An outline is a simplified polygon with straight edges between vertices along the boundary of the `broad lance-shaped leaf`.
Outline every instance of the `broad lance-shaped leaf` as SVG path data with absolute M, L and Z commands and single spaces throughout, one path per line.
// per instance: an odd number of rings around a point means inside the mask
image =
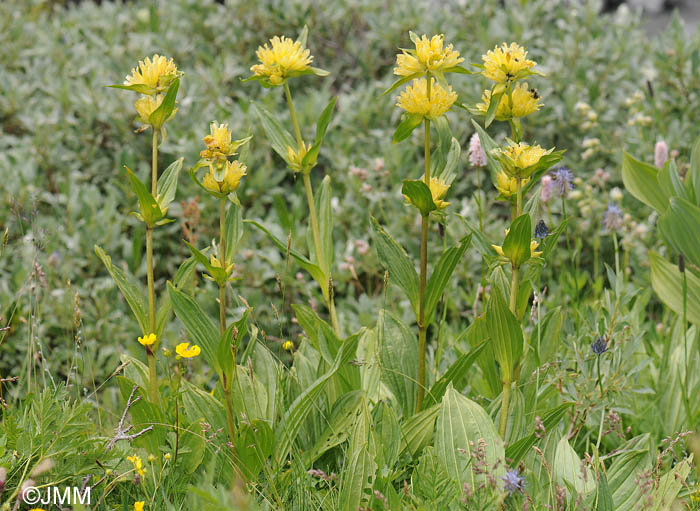
M 389 277 L 390 281 L 395 283 L 403 290 L 410 302 L 415 315 L 418 316 L 419 308 L 419 279 L 412 261 L 404 249 L 380 226 L 375 218 L 371 216 L 371 226 L 374 236 L 374 244 L 379 258 L 383 265 L 389 272 Z
M 240 205 L 233 203 L 229 205 L 226 215 L 226 227 L 225 231 L 226 239 L 226 254 L 227 264 L 231 264 L 239 247 L 239 243 L 243 236 L 244 232 L 242 216 L 242 209 Z
M 179 174 L 183 166 L 184 158 L 180 158 L 169 165 L 159 178 L 157 184 L 157 201 L 162 211 L 166 211 L 168 207 L 175 197 Z
M 429 187 L 421 180 L 403 180 L 402 193 L 412 205 L 419 209 L 422 215 L 427 215 L 431 212 L 437 209 L 437 207 L 433 201 L 432 194 Z
M 148 226 L 153 227 L 164 216 L 160 206 L 141 180 L 127 167 L 125 166 L 132 189 L 137 197 L 139 204 L 140 214 L 140 219 L 145 222 Z
M 170 319 L 172 311 L 172 306 L 168 292 L 163 292 L 160 298 L 160 305 L 156 313 L 156 334 L 159 339 L 166 325 Z M 195 271 L 197 262 L 193 257 L 189 257 L 179 267 L 173 279 L 173 285 L 178 289 L 182 289 L 191 279 Z
M 171 116 L 175 107 L 176 98 L 179 87 L 180 80 L 177 77 L 170 85 L 166 94 L 163 100 L 158 108 L 150 114 L 149 121 L 153 126 L 154 129 L 160 129 L 163 125 Z
M 348 364 L 354 356 L 359 339 L 359 335 L 352 335 L 343 341 L 341 349 L 338 354 L 332 367 L 323 375 L 316 380 L 300 394 L 290 406 L 275 429 L 275 437 L 279 440 L 275 452 L 275 458 L 278 464 L 283 463 L 288 455 L 292 445 L 295 440 L 304 421 L 310 412 L 318 406 L 317 400 L 324 392 L 327 384 L 342 366 Z
M 671 198 L 669 207 L 661 217 L 659 224 L 660 230 L 676 251 L 684 255 L 689 260 L 697 266 L 700 266 L 700 238 L 697 233 L 700 222 L 700 208 L 686 200 L 679 197 Z
M 504 241 L 502 249 L 506 257 L 511 260 L 514 265 L 518 267 L 531 258 L 531 253 L 530 247 L 531 239 L 531 222 L 529 214 L 523 214 L 514 220 Z
M 107 270 L 124 297 L 138 322 L 143 334 L 150 334 L 147 312 L 147 308 L 143 291 L 135 279 L 129 274 L 114 266 L 110 256 L 106 254 L 101 247 L 95 245 L 94 250 L 99 259 L 103 262 Z
M 328 126 L 330 122 L 337 99 L 337 97 L 333 97 L 328 104 L 318 119 L 314 143 L 302 160 L 302 167 L 305 167 L 310 164 L 316 162 Z
M 419 114 L 407 114 L 409 113 L 403 115 L 402 119 L 395 131 L 393 135 L 393 143 L 398 143 L 408 138 L 411 134 L 423 121 L 423 116 Z
M 461 259 L 470 244 L 471 238 L 471 234 L 463 239 L 458 247 L 451 247 L 442 254 L 431 275 L 426 286 L 424 301 L 424 313 L 426 320 L 425 322 L 427 326 L 432 322 L 433 314 L 446 286 L 449 281 L 456 266 Z
M 394 395 L 402 409 L 404 417 L 410 417 L 415 410 L 417 391 L 418 363 L 417 351 L 418 345 L 415 332 L 407 327 L 400 319 L 382 308 L 379 313 L 377 324 L 377 331 L 379 354 L 381 364 L 382 378 Z
M 690 173 L 695 196 L 696 202 L 700 201 L 700 136 L 698 136 L 695 141 L 692 147 L 690 165 L 691 163 Z
M 369 495 L 373 484 L 377 467 L 372 455 L 377 451 L 376 444 L 373 440 L 374 433 L 371 427 L 371 419 L 366 401 L 363 396 L 361 403 L 359 416 L 350 434 L 349 444 L 347 453 L 349 461 L 343 471 L 340 494 L 341 511 L 353 511 L 364 508 L 370 499 Z
M 575 489 L 577 493 L 586 494 L 596 488 L 595 480 L 588 465 L 584 465 L 564 435 L 561 439 L 557 446 L 554 459 L 553 474 L 555 481 L 565 487 L 569 485 Z M 581 471 L 584 470 L 585 474 Z
M 277 238 L 266 228 L 261 224 L 252 220 L 245 220 L 244 223 L 250 223 L 265 233 L 282 252 L 291 256 L 297 261 L 304 270 L 306 270 L 319 285 L 323 294 L 325 299 L 329 298 L 328 279 L 319 266 L 313 263 L 302 254 L 283 243 Z
M 623 151 L 622 168 L 622 176 L 623 182 L 627 190 L 635 197 L 639 200 L 660 213 L 664 212 L 668 205 L 668 197 L 659 185 L 658 178 L 658 169 L 652 166 L 637 160 L 627 153 Z
M 333 240 L 332 236 L 333 228 L 333 215 L 331 203 L 332 193 L 330 176 L 326 175 L 322 181 L 315 199 L 319 222 L 320 242 L 322 253 L 316 255 L 316 261 L 324 275 L 330 276 L 333 257 Z M 328 287 L 328 281 L 325 286 Z
M 500 292 L 496 289 L 492 289 L 492 293 L 487 305 L 486 316 L 487 327 L 491 339 L 494 355 L 500 366 L 502 382 L 512 382 L 513 371 L 519 362 L 523 352 L 523 336 L 520 324 L 508 307 Z
M 431 388 L 427 393 L 423 402 L 422 408 L 426 409 L 432 406 L 441 400 L 448 386 L 454 382 L 459 380 L 464 377 L 486 345 L 486 343 L 481 343 L 472 349 L 470 352 L 463 355 L 455 361 L 445 373 Z
M 293 137 L 282 125 L 279 121 L 277 116 L 264 107 L 260 103 L 253 102 L 253 107 L 262 125 L 266 135 L 275 151 L 283 160 L 288 161 L 287 148 L 291 147 L 296 149 L 298 145 Z
M 177 317 L 183 324 L 194 344 L 200 346 L 202 353 L 209 364 L 220 374 L 221 368 L 217 354 L 219 341 L 220 339 L 219 330 L 194 299 L 174 287 L 172 283 L 168 283 L 168 289 L 173 308 Z
M 407 450 L 411 456 L 417 456 L 423 448 L 427 446 L 433 440 L 436 419 L 441 409 L 442 404 L 439 403 L 427 409 L 413 415 L 402 422 L 401 429 L 401 455 Z
M 669 262 L 659 255 L 650 251 L 649 258 L 651 273 L 651 281 L 652 287 L 661 300 L 665 304 L 677 314 L 682 316 L 683 310 L 683 295 L 682 291 L 683 277 L 677 265 Z M 700 327 L 700 279 L 686 268 L 687 289 L 686 312 L 688 321 Z
M 485 463 L 488 468 L 497 467 L 490 473 L 498 478 L 504 474 L 504 448 L 503 443 L 491 419 L 485 410 L 480 406 L 459 393 L 450 384 L 443 398 L 441 410 L 437 420 L 435 444 L 435 452 L 442 461 L 449 476 L 461 489 L 466 482 L 473 488 L 477 488 L 487 475 L 476 473 L 472 465 L 472 453 L 482 439 L 485 444 Z

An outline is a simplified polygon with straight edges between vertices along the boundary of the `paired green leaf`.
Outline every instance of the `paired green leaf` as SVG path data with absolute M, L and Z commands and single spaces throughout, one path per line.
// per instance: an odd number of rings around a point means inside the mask
M 429 187 L 421 180 L 403 180 L 402 193 L 412 205 L 416 207 L 420 211 L 422 215 L 427 215 L 432 211 L 436 210 L 437 207 L 433 201 L 432 194 Z
M 175 104 L 180 82 L 179 78 L 176 78 L 170 85 L 164 98 L 159 107 L 150 114 L 149 119 L 150 124 L 152 124 L 154 130 L 160 129 L 163 125 L 171 116 L 175 108 Z
M 517 268 L 530 259 L 531 255 L 530 245 L 531 241 L 531 232 L 532 232 L 530 215 L 526 213 L 520 216 L 514 220 L 506 237 L 502 248 L 505 255 L 513 264 Z
M 166 211 L 168 207 L 175 197 L 178 181 L 179 174 L 183 166 L 184 158 L 180 158 L 169 165 L 159 178 L 157 184 L 157 201 L 159 206 L 162 211 Z
M 522 356 L 524 344 L 522 330 L 520 324 L 510 310 L 507 304 L 497 289 L 492 289 L 491 296 L 487 304 L 486 315 L 486 322 L 492 345 L 494 355 L 500 366 L 502 382 L 512 382 L 513 373 Z
M 164 215 L 158 203 L 143 183 L 129 168 L 125 166 L 132 189 L 137 197 L 141 214 L 140 219 L 145 222 L 147 226 L 151 227 L 155 226 L 158 221 L 162 219 Z
M 402 120 L 397 127 L 393 135 L 393 143 L 398 143 L 408 138 L 411 134 L 422 122 L 424 118 L 421 114 L 411 114 L 407 113 L 402 116 Z

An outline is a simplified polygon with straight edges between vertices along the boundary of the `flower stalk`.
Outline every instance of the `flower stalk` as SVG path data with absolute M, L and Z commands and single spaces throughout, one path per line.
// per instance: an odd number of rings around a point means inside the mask
M 146 231 L 147 273 L 148 301 L 149 313 L 149 326 L 150 332 L 155 332 L 156 328 L 155 294 L 154 277 L 153 248 L 153 227 L 147 224 Z M 151 346 L 146 346 L 147 352 L 149 372 L 149 393 L 150 399 L 154 404 L 158 399 L 158 393 L 157 372 L 155 354 Z M 158 152 L 158 131 L 153 127 L 152 144 L 152 163 L 151 192 L 154 198 L 157 194 Z

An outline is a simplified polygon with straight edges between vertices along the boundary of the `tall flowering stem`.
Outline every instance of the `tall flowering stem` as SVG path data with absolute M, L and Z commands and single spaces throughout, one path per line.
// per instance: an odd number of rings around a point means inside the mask
M 420 411 L 425 392 L 426 344 L 427 336 L 424 313 L 424 298 L 427 276 L 427 241 L 430 219 L 429 214 L 422 214 L 421 229 L 420 252 L 419 302 L 419 315 L 418 322 L 419 334 L 418 338 L 419 342 L 418 351 L 418 383 L 416 407 L 416 411 Z M 430 189 L 430 120 L 426 117 L 424 121 L 425 134 L 424 139 L 424 159 L 425 163 L 424 178 L 425 185 Z M 429 72 L 426 78 L 426 94 L 428 102 L 430 102 L 431 96 L 431 77 Z
M 318 217 L 309 172 L 301 172 L 307 200 L 312 234 L 317 260 L 320 264 L 322 250 Z M 290 113 L 298 146 L 299 153 L 305 152 L 306 148 L 303 141 L 299 124 L 293 102 L 290 88 L 288 82 L 284 82 L 284 87 L 285 95 Z M 335 307 L 332 289 L 329 288 L 327 304 L 333 329 L 338 336 L 340 336 L 340 330 Z M 330 288 L 331 282 L 325 284 Z M 331 269 L 326 269 L 329 273 Z
M 150 332 L 156 332 L 156 314 L 154 276 L 153 249 L 153 227 L 147 224 L 146 233 L 147 271 L 148 303 L 149 309 L 149 326 Z M 158 399 L 158 391 L 157 374 L 155 353 L 153 351 L 152 346 L 146 346 L 149 371 L 149 393 L 151 401 L 155 403 Z M 152 142 L 152 163 L 151 192 L 154 198 L 157 194 L 158 162 L 158 131 L 153 127 Z

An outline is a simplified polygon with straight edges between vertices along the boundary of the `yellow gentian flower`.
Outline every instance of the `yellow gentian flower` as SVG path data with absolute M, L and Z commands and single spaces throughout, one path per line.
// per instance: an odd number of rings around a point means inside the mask
M 393 71 L 395 75 L 404 76 L 410 76 L 418 73 L 422 76 L 429 72 L 443 72 L 460 64 L 464 59 L 459 57 L 459 52 L 454 50 L 452 43 L 444 48 L 444 35 L 435 35 L 429 39 L 424 35 L 419 39 L 415 40 L 415 51 L 402 50 L 402 54 L 397 55 L 396 66 Z
M 451 185 L 439 178 L 435 177 L 431 177 L 429 185 L 429 188 L 433 202 L 438 210 L 445 209 L 450 203 L 443 200 Z M 412 203 L 408 196 L 404 195 L 405 200 Z M 424 177 L 420 179 L 423 181 Z
M 310 171 L 310 168 L 304 169 L 302 163 L 305 156 L 312 146 L 311 144 L 306 145 L 303 141 L 297 151 L 296 151 L 290 146 L 287 147 L 287 155 L 289 166 L 294 172 L 306 172 Z
M 521 83 L 515 85 L 512 90 L 510 100 L 507 94 L 503 95 L 498 106 L 495 119 L 501 121 L 527 116 L 539 110 L 542 105 L 539 94 L 535 88 L 528 88 L 527 83 Z M 482 95 L 482 102 L 476 105 L 475 109 L 477 114 L 485 116 L 489 108 L 492 94 L 490 90 L 485 90 Z
M 133 464 L 134 468 L 139 476 L 142 477 L 146 474 L 147 470 L 143 468 L 143 464 L 141 458 L 138 456 L 133 455 L 135 456 L 131 456 L 127 457 L 127 460 L 131 462 Z
M 133 104 L 136 110 L 140 120 L 145 124 L 150 124 L 150 116 L 161 104 L 165 96 L 159 94 L 155 96 L 142 96 Z M 176 114 L 178 109 L 175 107 L 166 122 L 171 120 Z
M 183 342 L 176 346 L 176 352 L 180 357 L 185 358 L 190 358 L 198 356 L 201 352 L 200 346 L 194 345 L 190 346 L 190 343 Z
M 155 333 L 151 333 L 142 337 L 138 337 L 138 342 L 144 346 L 150 346 L 154 344 L 157 340 L 157 337 Z
M 554 148 L 547 150 L 538 145 L 530 145 L 523 142 L 517 143 L 510 141 L 508 147 L 495 149 L 494 154 L 501 164 L 505 172 L 509 175 L 515 177 L 519 175 L 526 177 L 533 166 L 537 165 L 542 157 L 553 152 Z
M 220 181 L 215 180 L 214 172 L 211 167 L 209 171 L 204 177 L 201 184 L 208 190 L 217 193 L 222 193 L 227 194 L 236 191 L 243 176 L 247 175 L 247 166 L 236 160 L 232 162 L 228 161 L 225 162 L 225 170 L 224 179 Z
M 151 59 L 147 57 L 143 60 L 138 62 L 138 66 L 132 69 L 131 74 L 128 74 L 123 84 L 128 86 L 135 85 L 144 85 L 152 89 L 154 93 L 168 87 L 173 80 L 180 74 L 173 60 L 155 53 Z
M 535 62 L 527 59 L 527 50 L 514 42 L 508 45 L 504 42 L 501 46 L 497 46 L 482 56 L 484 67 L 482 75 L 498 83 L 504 83 L 516 79 L 519 72 L 529 69 L 535 66 Z
M 517 179 L 514 177 L 509 177 L 504 171 L 500 171 L 497 175 L 497 182 L 496 187 L 499 193 L 505 197 L 508 198 L 516 194 L 517 192 Z M 521 180 L 521 187 L 523 187 L 530 181 L 529 177 Z
M 425 78 L 417 79 L 402 92 L 398 99 L 397 105 L 408 113 L 421 115 L 429 119 L 435 119 L 445 114 L 457 99 L 457 95 L 448 84 L 446 90 L 433 78 L 431 78 L 431 88 L 430 99 L 428 99 L 427 92 L 427 81 Z
M 234 155 L 235 148 L 232 148 L 232 133 L 227 123 L 218 124 L 215 122 L 210 123 L 210 134 L 202 137 L 207 149 L 200 152 L 200 156 L 205 159 L 225 158 Z
M 256 54 L 261 64 L 254 65 L 249 69 L 257 76 L 266 77 L 272 85 L 280 85 L 289 77 L 295 73 L 308 70 L 313 59 L 308 49 L 304 49 L 301 42 L 293 40 L 284 36 L 275 36 L 270 40 L 271 48 L 266 44 L 258 48 Z

